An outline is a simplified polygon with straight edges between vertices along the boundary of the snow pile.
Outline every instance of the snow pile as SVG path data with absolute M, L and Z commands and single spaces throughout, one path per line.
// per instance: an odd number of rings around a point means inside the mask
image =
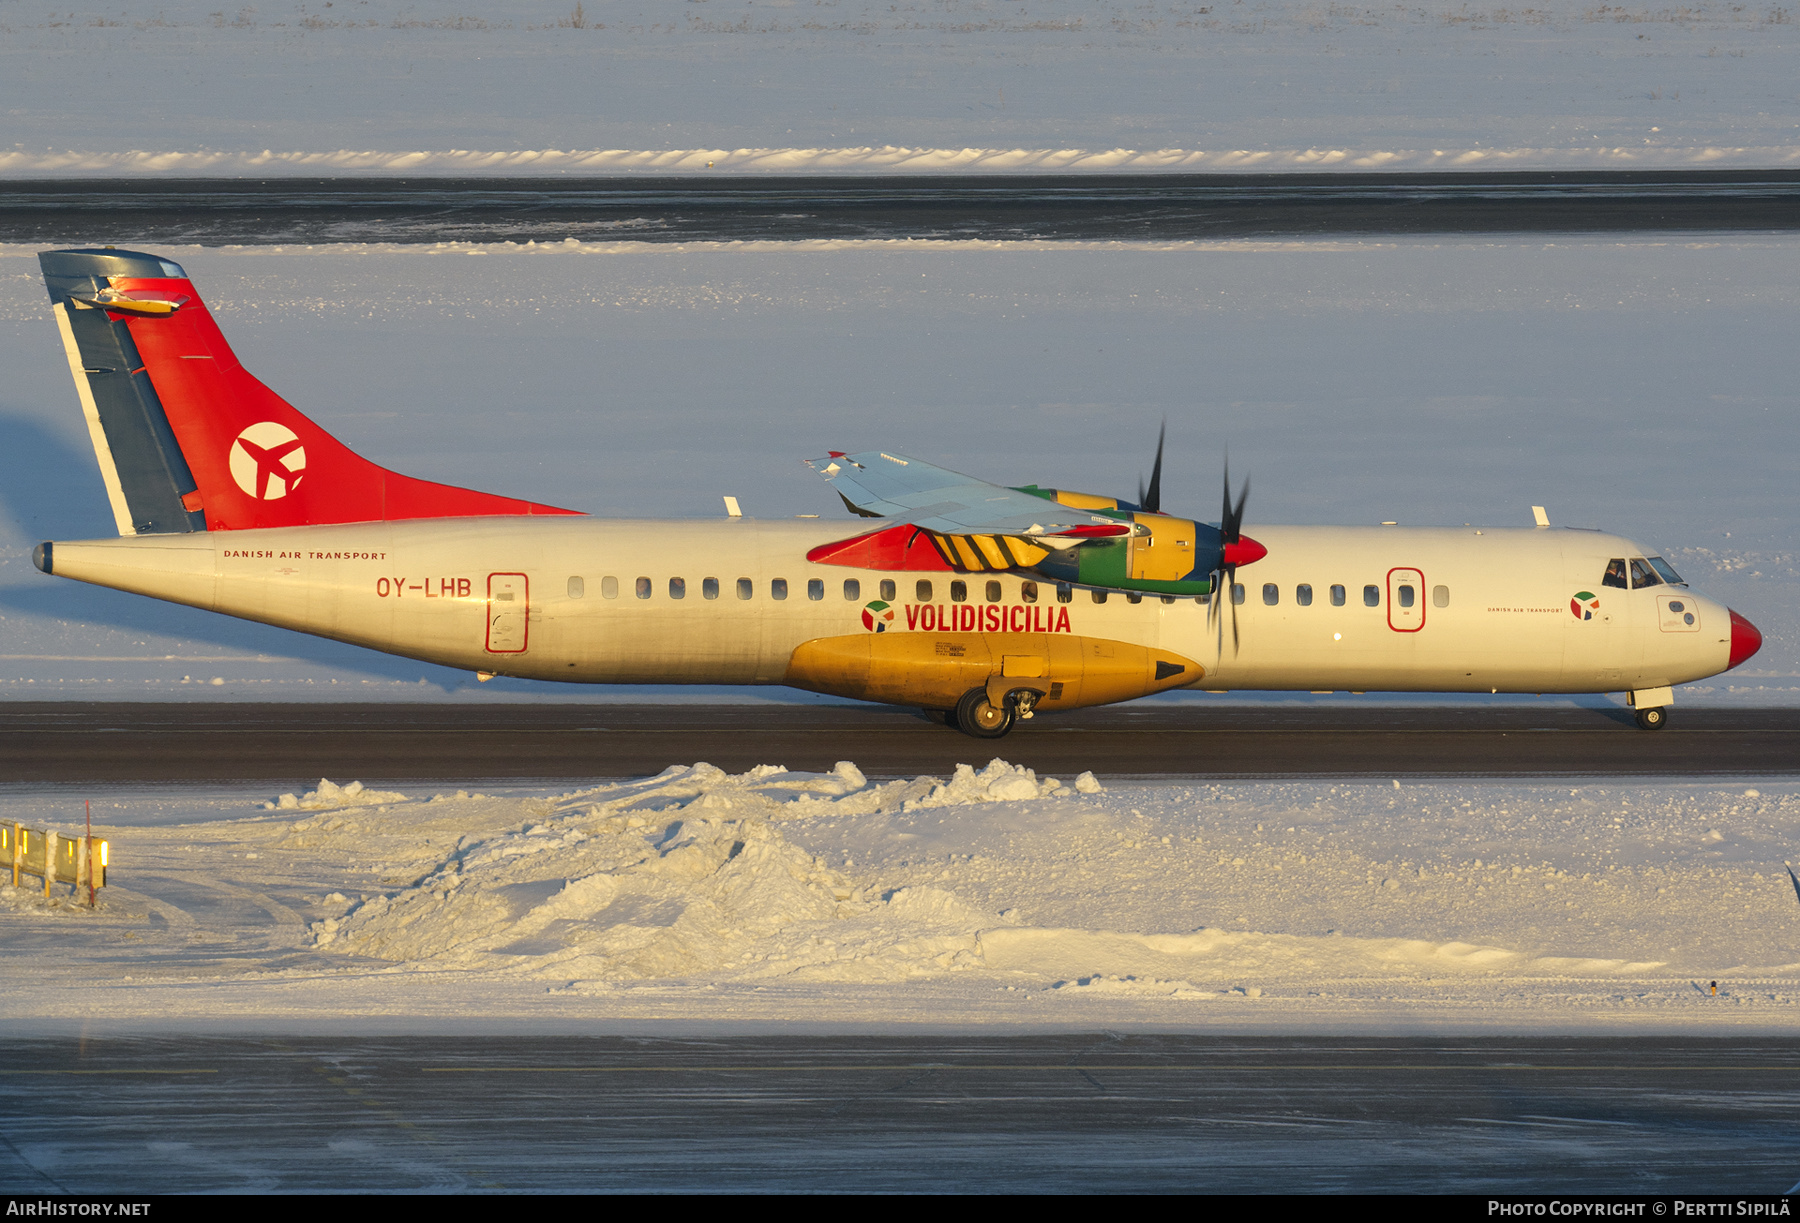
M 1377 861 L 1298 851 L 1299 837 L 1223 832 L 1241 819 L 1231 788 L 1205 787 L 1153 816 L 1105 801 L 1090 773 L 1078 789 L 997 758 L 980 770 L 961 764 L 949 781 L 925 777 L 873 784 L 849 761 L 821 774 L 764 765 L 736 775 L 705 763 L 671 768 L 652 778 L 543 799 L 493 799 L 462 795 L 384 806 L 376 819 L 326 813 L 289 826 L 283 846 L 387 858 L 374 868 L 386 888 L 310 925 L 312 946 L 412 967 L 543 978 L 562 990 L 607 990 L 629 982 L 681 980 L 877 983 L 971 971 L 1041 984 L 1075 997 L 1258 998 L 1267 982 L 1435 978 L 1637 978 L 1665 968 L 1662 956 L 1599 954 L 1538 932 L 1576 880 L 1552 865 Z M 1486 895 L 1484 925 L 1513 908 L 1534 919 L 1531 944 L 1419 928 L 1413 918 Z M 1297 932 L 1278 913 L 1308 916 L 1322 907 L 1360 912 L 1359 929 Z M 1383 793 L 1389 812 L 1419 799 L 1371 787 L 1329 791 L 1335 801 Z M 1725 843 L 1717 812 L 1691 836 L 1708 853 Z M 1539 800 L 1525 822 L 1593 806 Z M 1625 879 L 1616 874 L 1580 902 L 1592 914 Z M 1249 910 L 1262 928 L 1239 928 L 1221 917 Z M 1206 837 L 1181 834 L 1198 815 L 1215 825 Z M 1012 902 L 1016 897 L 1042 911 L 1037 921 Z M 1068 924 L 1077 912 L 1105 924 Z M 1362 821 L 1394 822 L 1365 809 Z M 995 876 L 1018 883 L 1000 892 Z
M 1391 1029 L 1393 1022 L 1790 1024 L 1800 1000 L 1800 885 L 1782 864 L 1800 838 L 1800 783 L 1648 783 L 1341 782 L 1117 785 L 1086 795 L 1003 761 L 957 774 L 874 783 L 849 763 L 826 772 L 681 766 L 642 780 L 559 795 L 446 793 L 426 799 L 298 813 L 245 812 L 242 796 L 150 797 L 95 804 L 96 832 L 113 843 L 112 882 L 91 914 L 60 885 L 51 906 L 33 886 L 0 895 L 9 946 L 33 959 L 0 1015 L 150 1017 L 408 1015 L 638 1019 L 1008 1022 L 1345 1023 Z M 25 816 L 38 797 L 0 795 L 0 818 Z
M 184 150 L 0 150 L 0 177 L 261 176 L 389 177 L 394 175 L 462 177 L 538 175 L 791 174 L 1040 174 L 1346 172 L 1396 171 L 1690 168 L 1764 168 L 1800 164 L 1800 145 L 1603 146 L 1590 144 L 1562 147 L 1424 147 L 1104 148 L 910 147 L 904 146 L 647 149 L 367 149 L 255 151 Z
M 344 786 L 339 786 L 328 779 L 321 778 L 318 788 L 298 797 L 291 793 L 284 793 L 272 802 L 262 804 L 264 810 L 324 810 L 358 806 L 373 806 L 406 802 L 408 796 L 395 792 L 367 790 L 360 781 L 353 781 Z
M 949 783 L 936 785 L 926 797 L 909 801 L 904 810 L 913 810 L 987 802 L 1008 802 L 1054 797 L 1066 792 L 1061 782 L 1054 778 L 1038 779 L 1034 770 L 1009 764 L 996 757 L 978 774 L 967 764 L 959 764 Z M 1088 794 L 1100 792 L 1100 786 L 1091 772 L 1084 772 L 1076 778 L 1075 787 L 1078 792 Z
M 563 989 L 590 983 L 695 976 L 884 982 L 977 965 L 979 931 L 1003 921 L 932 885 L 885 888 L 800 847 L 784 833 L 784 823 L 999 803 L 1034 803 L 1071 794 L 1062 783 L 996 759 L 978 773 L 964 764 L 948 783 L 929 777 L 873 785 L 848 761 L 828 773 L 803 773 L 768 764 L 734 776 L 708 764 L 672 768 L 651 779 L 568 795 L 508 828 L 465 831 L 433 859 L 411 862 L 400 873 L 417 875 L 410 884 L 311 925 L 313 945 L 396 962 L 507 971 L 564 979 Z M 288 843 L 321 845 L 320 833 L 361 840 L 369 831 L 344 820 L 315 820 L 293 825 Z M 387 812 L 389 827 L 417 812 L 444 828 L 439 800 Z

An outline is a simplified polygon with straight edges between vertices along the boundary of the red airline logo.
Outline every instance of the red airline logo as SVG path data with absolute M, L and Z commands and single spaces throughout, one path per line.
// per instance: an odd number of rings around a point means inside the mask
M 294 491 L 301 479 L 306 465 L 305 449 L 295 433 L 279 423 L 264 420 L 241 431 L 229 455 L 229 467 L 234 480 L 244 493 L 261 500 L 277 500 Z

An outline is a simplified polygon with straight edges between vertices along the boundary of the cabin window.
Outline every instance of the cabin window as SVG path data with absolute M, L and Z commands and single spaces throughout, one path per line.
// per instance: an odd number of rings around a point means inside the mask
M 845 579 L 843 583 L 843 596 L 846 601 L 856 601 L 860 599 L 861 595 L 860 581 L 856 579 Z
M 1242 605 L 1245 601 L 1246 593 L 1244 584 L 1240 583 L 1234 583 L 1232 587 L 1232 603 L 1235 605 Z
M 823 579 L 808 579 L 807 588 L 807 598 L 812 601 L 821 601 L 824 597 L 824 584 Z
M 705 600 L 717 600 L 720 593 L 720 583 L 716 577 L 705 577 L 702 582 L 702 595 Z
M 1296 586 L 1295 597 L 1296 604 L 1300 606 L 1310 606 L 1313 599 L 1313 588 L 1308 584 L 1301 584 Z
M 582 599 L 585 594 L 585 585 L 584 578 L 580 576 L 570 576 L 567 583 L 567 591 L 569 599 Z
M 1056 586 L 1056 598 L 1058 603 L 1065 604 L 1072 602 L 1073 594 L 1073 588 L 1071 584 L 1058 582 Z
M 787 579 L 771 579 L 771 598 L 775 600 L 785 600 L 788 596 L 788 584 Z
M 1346 587 L 1340 584 L 1335 584 L 1330 587 L 1330 601 L 1332 606 L 1341 607 L 1346 604 Z
M 1614 558 L 1608 561 L 1605 573 L 1602 580 L 1602 586 L 1623 589 L 1627 589 L 1629 585 L 1627 575 L 1627 566 L 1624 558 Z
M 1373 608 L 1380 606 L 1381 593 L 1378 585 L 1365 585 L 1363 592 L 1363 601 L 1365 606 Z
M 746 601 L 753 598 L 754 590 L 753 580 L 748 578 L 739 578 L 736 582 L 737 599 Z
M 1401 608 L 1410 608 L 1415 605 L 1416 593 L 1415 588 L 1409 584 L 1402 584 L 1397 588 L 1398 603 Z
M 1091 593 L 1092 602 L 1096 604 L 1104 604 L 1107 600 L 1107 592 L 1102 590 L 1092 590 Z
M 923 603 L 930 603 L 933 599 L 933 583 L 929 580 L 921 579 L 916 582 L 915 589 L 916 601 Z
M 1172 605 L 1176 600 L 1176 596 L 1170 595 L 1162 595 L 1160 598 L 1162 603 L 1166 605 Z
M 1443 608 L 1449 606 L 1449 591 L 1446 585 L 1438 585 L 1433 588 L 1432 595 L 1434 607 Z
M 648 600 L 652 596 L 652 581 L 647 577 L 638 577 L 635 583 L 635 592 L 638 599 Z
M 1662 579 L 1649 565 L 1643 558 L 1633 558 L 1630 563 L 1631 577 L 1631 585 L 1634 590 L 1662 584 Z
M 1649 557 L 1648 563 L 1663 580 L 1670 585 L 1685 586 L 1686 584 L 1672 568 L 1660 557 Z
M 1126 592 L 1127 602 L 1133 605 L 1141 604 L 1143 595 L 1139 592 Z
M 668 586 L 670 599 L 679 600 L 685 598 L 686 588 L 685 579 L 680 577 L 671 577 Z
M 883 600 L 891 602 L 896 598 L 897 590 L 895 582 L 891 580 L 882 580 L 879 585 L 879 597 Z
M 1022 581 L 1020 591 L 1020 596 L 1023 603 L 1034 604 L 1038 601 L 1038 587 L 1034 581 Z
M 950 598 L 952 602 L 959 603 L 966 601 L 967 597 L 967 583 L 962 580 L 953 580 L 950 584 Z
M 1274 606 L 1279 604 L 1279 586 L 1274 583 L 1265 583 L 1262 588 L 1262 601 L 1267 606 Z
M 988 602 L 999 602 L 1002 598 L 1002 584 L 996 580 L 991 580 L 986 583 L 985 594 Z
M 617 578 L 613 576 L 604 576 L 601 582 L 601 595 L 607 599 L 616 599 L 619 591 L 619 586 Z

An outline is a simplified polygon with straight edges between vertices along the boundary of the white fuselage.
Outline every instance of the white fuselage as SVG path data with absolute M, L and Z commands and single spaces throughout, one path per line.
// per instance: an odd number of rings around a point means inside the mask
M 852 524 L 806 520 L 631 521 L 578 517 L 421 520 L 137 537 L 53 544 L 54 573 L 457 668 L 537 679 L 595 683 L 781 684 L 796 646 L 868 631 L 863 614 L 873 600 L 890 604 L 873 615 L 887 632 L 1066 633 L 1171 651 L 1204 668 L 1194 686 L 1207 689 L 1595 692 L 1661 688 L 1725 671 L 1730 653 L 1731 619 L 1725 606 L 1677 585 L 1627 591 L 1601 583 L 1609 559 L 1644 556 L 1644 550 L 1619 536 L 1570 529 L 1254 527 L 1269 555 L 1236 575 L 1244 590 L 1234 651 L 1228 601 L 1222 635 L 1203 601 L 1073 590 L 1060 602 L 1055 584 L 1039 581 L 1031 603 L 1019 576 L 874 571 L 808 563 L 808 549 L 850 534 Z M 967 602 L 952 602 L 951 582 L 966 583 Z M 1402 607 L 1401 586 L 1411 586 L 1413 607 Z

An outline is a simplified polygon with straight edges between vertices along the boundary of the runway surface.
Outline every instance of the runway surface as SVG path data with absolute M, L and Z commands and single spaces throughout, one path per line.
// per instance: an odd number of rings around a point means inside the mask
M 612 1037 L 11 1040 L 0 1082 L 0 1184 L 6 1192 L 187 1193 L 214 1191 L 632 1191 L 1672 1193 L 1780 1194 L 1800 1176 L 1800 1118 L 1790 1105 L 1800 1080 L 1800 1043 L 1784 1040 L 1230 1038 L 1170 1035 L 1043 1034 L 953 1037 L 816 1036 L 631 1039 Z
M 249 781 L 312 783 L 319 779 L 470 781 L 641 776 L 702 760 L 736 772 L 764 763 L 817 771 L 849 759 L 876 778 L 950 773 L 958 762 L 982 764 L 996 755 L 1052 775 L 1091 769 L 1104 777 L 1235 778 L 1294 777 L 1759 776 L 1800 774 L 1800 710 L 1675 709 L 1664 731 L 1640 731 L 1624 709 L 1343 706 L 1286 707 L 1125 705 L 1036 718 L 1001 740 L 977 740 L 932 723 L 913 711 L 866 706 L 598 705 L 256 705 L 19 703 L 0 708 L 0 782 Z
M 372 242 L 627 240 L 660 242 L 841 238 L 1164 240 L 1370 234 L 1792 230 L 1800 227 L 1800 170 L 1767 171 L 938 177 L 474 179 L 71 180 L 0 183 L 0 241 L 47 244 L 266 244 Z

